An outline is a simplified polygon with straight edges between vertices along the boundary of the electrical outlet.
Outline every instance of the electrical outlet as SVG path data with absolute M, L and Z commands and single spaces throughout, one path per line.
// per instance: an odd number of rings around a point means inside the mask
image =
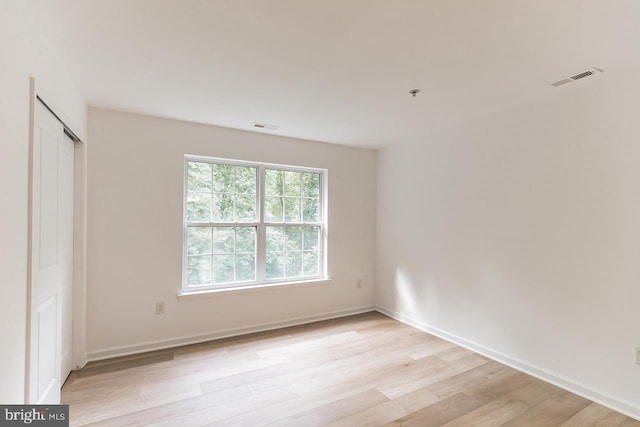
M 635 353 L 636 355 L 635 360 L 636 364 L 640 365 L 640 347 L 637 347 Z
M 356 287 L 358 288 L 362 288 L 362 279 L 357 279 L 356 283 Z
M 163 302 L 157 302 L 156 305 L 156 314 L 164 314 L 165 312 L 165 303 Z

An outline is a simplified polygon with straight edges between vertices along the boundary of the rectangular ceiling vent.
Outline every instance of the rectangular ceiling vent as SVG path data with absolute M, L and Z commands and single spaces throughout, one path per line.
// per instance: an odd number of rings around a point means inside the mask
M 573 80 L 577 80 L 590 76 L 594 74 L 592 71 L 585 71 L 585 72 L 569 77 Z
M 278 130 L 279 128 L 279 126 L 269 124 L 259 123 L 254 122 L 252 125 L 253 128 L 271 130 Z
M 558 87 L 572 82 L 578 80 L 594 75 L 597 72 L 601 73 L 605 71 L 601 68 L 593 67 L 592 70 L 588 70 L 578 74 L 573 75 L 567 78 L 562 79 L 558 81 L 551 83 L 551 86 Z

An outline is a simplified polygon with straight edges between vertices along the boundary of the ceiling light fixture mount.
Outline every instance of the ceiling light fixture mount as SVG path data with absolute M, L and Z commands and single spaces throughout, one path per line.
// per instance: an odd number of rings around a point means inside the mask
M 420 91 L 420 89 L 413 89 L 409 91 L 409 93 L 412 97 L 416 97 Z

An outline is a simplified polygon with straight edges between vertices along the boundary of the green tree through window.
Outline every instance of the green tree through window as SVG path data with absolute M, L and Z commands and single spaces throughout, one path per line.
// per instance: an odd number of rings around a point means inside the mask
M 324 275 L 323 207 L 324 197 L 322 184 L 325 171 L 270 165 L 228 162 L 215 159 L 186 158 L 185 208 L 184 289 L 201 289 L 318 278 Z

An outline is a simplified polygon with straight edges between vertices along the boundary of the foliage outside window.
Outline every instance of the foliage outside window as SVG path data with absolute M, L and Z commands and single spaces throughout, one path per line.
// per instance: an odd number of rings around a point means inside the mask
M 320 278 L 324 276 L 324 231 L 323 215 L 324 187 L 323 183 L 324 171 L 283 166 L 229 162 L 223 160 L 186 157 L 184 271 L 183 290 L 200 290 L 266 283 L 273 283 Z

